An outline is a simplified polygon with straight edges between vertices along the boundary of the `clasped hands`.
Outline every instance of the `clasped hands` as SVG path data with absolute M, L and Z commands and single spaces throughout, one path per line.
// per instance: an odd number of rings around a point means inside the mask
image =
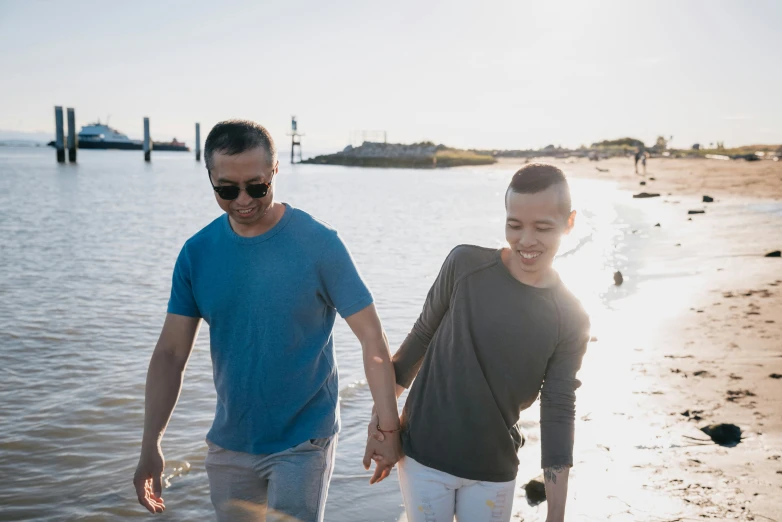
M 381 431 L 378 429 L 379 425 L 379 417 L 374 409 L 368 428 L 368 438 L 363 463 L 366 470 L 370 469 L 371 462 L 374 461 L 376 466 L 373 476 L 370 480 L 370 484 L 374 484 L 383 480 L 389 476 L 393 468 L 396 464 L 403 456 L 399 426 L 380 426 L 381 429 L 388 430 L 397 430 L 395 431 Z

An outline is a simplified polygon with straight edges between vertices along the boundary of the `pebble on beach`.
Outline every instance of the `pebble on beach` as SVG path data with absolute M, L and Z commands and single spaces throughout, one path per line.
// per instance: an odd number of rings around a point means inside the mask
M 688 213 L 690 215 L 701 214 L 705 214 L 705 210 L 689 210 Z
M 662 194 L 657 193 L 653 193 L 641 192 L 642 193 L 634 194 L 632 198 L 641 199 L 658 197 Z
M 776 250 L 777 251 L 773 251 L 766 254 L 765 257 L 782 257 L 782 251 Z
M 615 285 L 618 286 L 622 285 L 623 281 L 623 277 L 622 272 L 618 271 L 616 272 L 615 272 L 613 276 Z
M 714 198 L 707 195 L 704 195 L 702 199 L 703 202 L 708 203 L 714 202 Z

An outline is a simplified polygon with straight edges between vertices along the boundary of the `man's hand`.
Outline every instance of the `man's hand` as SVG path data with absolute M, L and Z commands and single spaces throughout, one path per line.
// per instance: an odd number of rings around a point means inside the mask
M 152 513 L 162 513 L 165 509 L 164 501 L 162 497 L 162 476 L 165 463 L 162 451 L 159 447 L 149 450 L 143 450 L 135 473 L 133 481 L 136 491 L 139 503 L 146 508 Z
M 383 438 L 382 442 L 375 436 L 368 436 L 367 444 L 363 463 L 366 470 L 369 470 L 371 462 L 374 461 L 376 465 L 375 472 L 370 480 L 370 484 L 374 484 L 383 480 L 389 476 L 393 468 L 396 464 L 403 456 L 401 445 L 400 433 L 398 431 L 384 434 L 377 431 L 377 424 L 375 424 L 375 430 L 379 436 Z

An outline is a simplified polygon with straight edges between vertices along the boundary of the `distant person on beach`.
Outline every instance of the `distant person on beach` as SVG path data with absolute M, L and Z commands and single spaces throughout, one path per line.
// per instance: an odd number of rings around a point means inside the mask
M 524 440 L 517 423 L 521 412 L 532 405 L 540 393 L 540 414 L 542 463 L 548 510 L 547 522 L 564 522 L 569 469 L 573 464 L 575 391 L 581 384 L 576 378 L 589 338 L 589 319 L 577 300 L 565 287 L 551 266 L 563 236 L 571 231 L 577 213 L 572 211 L 568 184 L 562 171 L 553 165 L 534 163 L 522 167 L 513 177 L 506 193 L 506 248 L 492 249 L 468 245 L 456 246 L 447 257 L 427 297 L 421 315 L 393 358 L 398 396 L 413 383 L 402 414 L 404 458 L 399 461 L 399 479 L 409 522 L 502 521 L 510 520 L 519 461 L 516 455 Z M 384 435 L 376 430 L 377 416 L 369 424 L 369 440 L 383 440 Z M 375 461 L 385 467 L 382 456 L 373 456 Z
M 335 230 L 304 211 L 274 200 L 274 182 L 279 169 L 274 141 L 265 128 L 253 122 L 234 120 L 216 124 L 205 141 L 205 159 L 209 180 L 223 214 L 186 241 L 176 261 L 167 315 L 147 373 L 144 431 L 134 483 L 140 503 L 154 514 L 165 510 L 162 494 L 164 463 L 161 440 L 179 396 L 186 366 L 203 319 L 209 326 L 212 363 L 217 399 L 215 418 L 206 440 L 208 448 L 205 464 L 217 521 L 322 521 L 332 471 L 339 428 L 337 372 L 332 333 L 337 312 L 344 317 L 362 345 L 367 380 L 378 412 L 377 430 L 382 430 L 385 441 L 370 440 L 368 451 L 393 464 L 401 456 L 400 429 L 390 352 L 371 294 L 355 266 L 346 245 Z M 377 465 L 372 481 L 383 480 L 390 470 Z
M 639 148 L 635 154 L 635 173 L 638 174 L 638 163 L 641 162 L 643 169 L 643 174 L 646 174 L 646 163 L 648 155 L 648 152 L 640 148 Z

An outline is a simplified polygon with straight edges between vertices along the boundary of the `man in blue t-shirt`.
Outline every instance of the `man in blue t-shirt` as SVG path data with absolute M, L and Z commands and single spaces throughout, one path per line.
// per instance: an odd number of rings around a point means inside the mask
M 206 438 L 209 448 L 205 463 L 218 520 L 273 520 L 322 521 L 339 428 L 337 371 L 332 333 L 337 312 L 342 316 L 361 342 L 367 379 L 379 416 L 379 429 L 388 435 L 385 442 L 369 441 L 364 461 L 367 467 L 371 457 L 384 463 L 376 468 L 371 483 L 384 479 L 401 454 L 394 374 L 387 342 L 370 293 L 355 266 L 347 248 L 335 230 L 291 205 L 274 201 L 274 181 L 279 166 L 274 142 L 265 128 L 252 122 L 233 120 L 216 124 L 205 142 L 205 162 L 217 203 L 226 212 L 185 242 L 176 262 L 166 319 L 149 365 L 146 386 L 145 420 L 140 459 L 134 480 L 139 502 L 154 514 L 166 509 L 161 497 L 164 460 L 160 442 L 180 393 L 184 372 L 202 320 L 208 323 L 217 402 L 214 422 Z

